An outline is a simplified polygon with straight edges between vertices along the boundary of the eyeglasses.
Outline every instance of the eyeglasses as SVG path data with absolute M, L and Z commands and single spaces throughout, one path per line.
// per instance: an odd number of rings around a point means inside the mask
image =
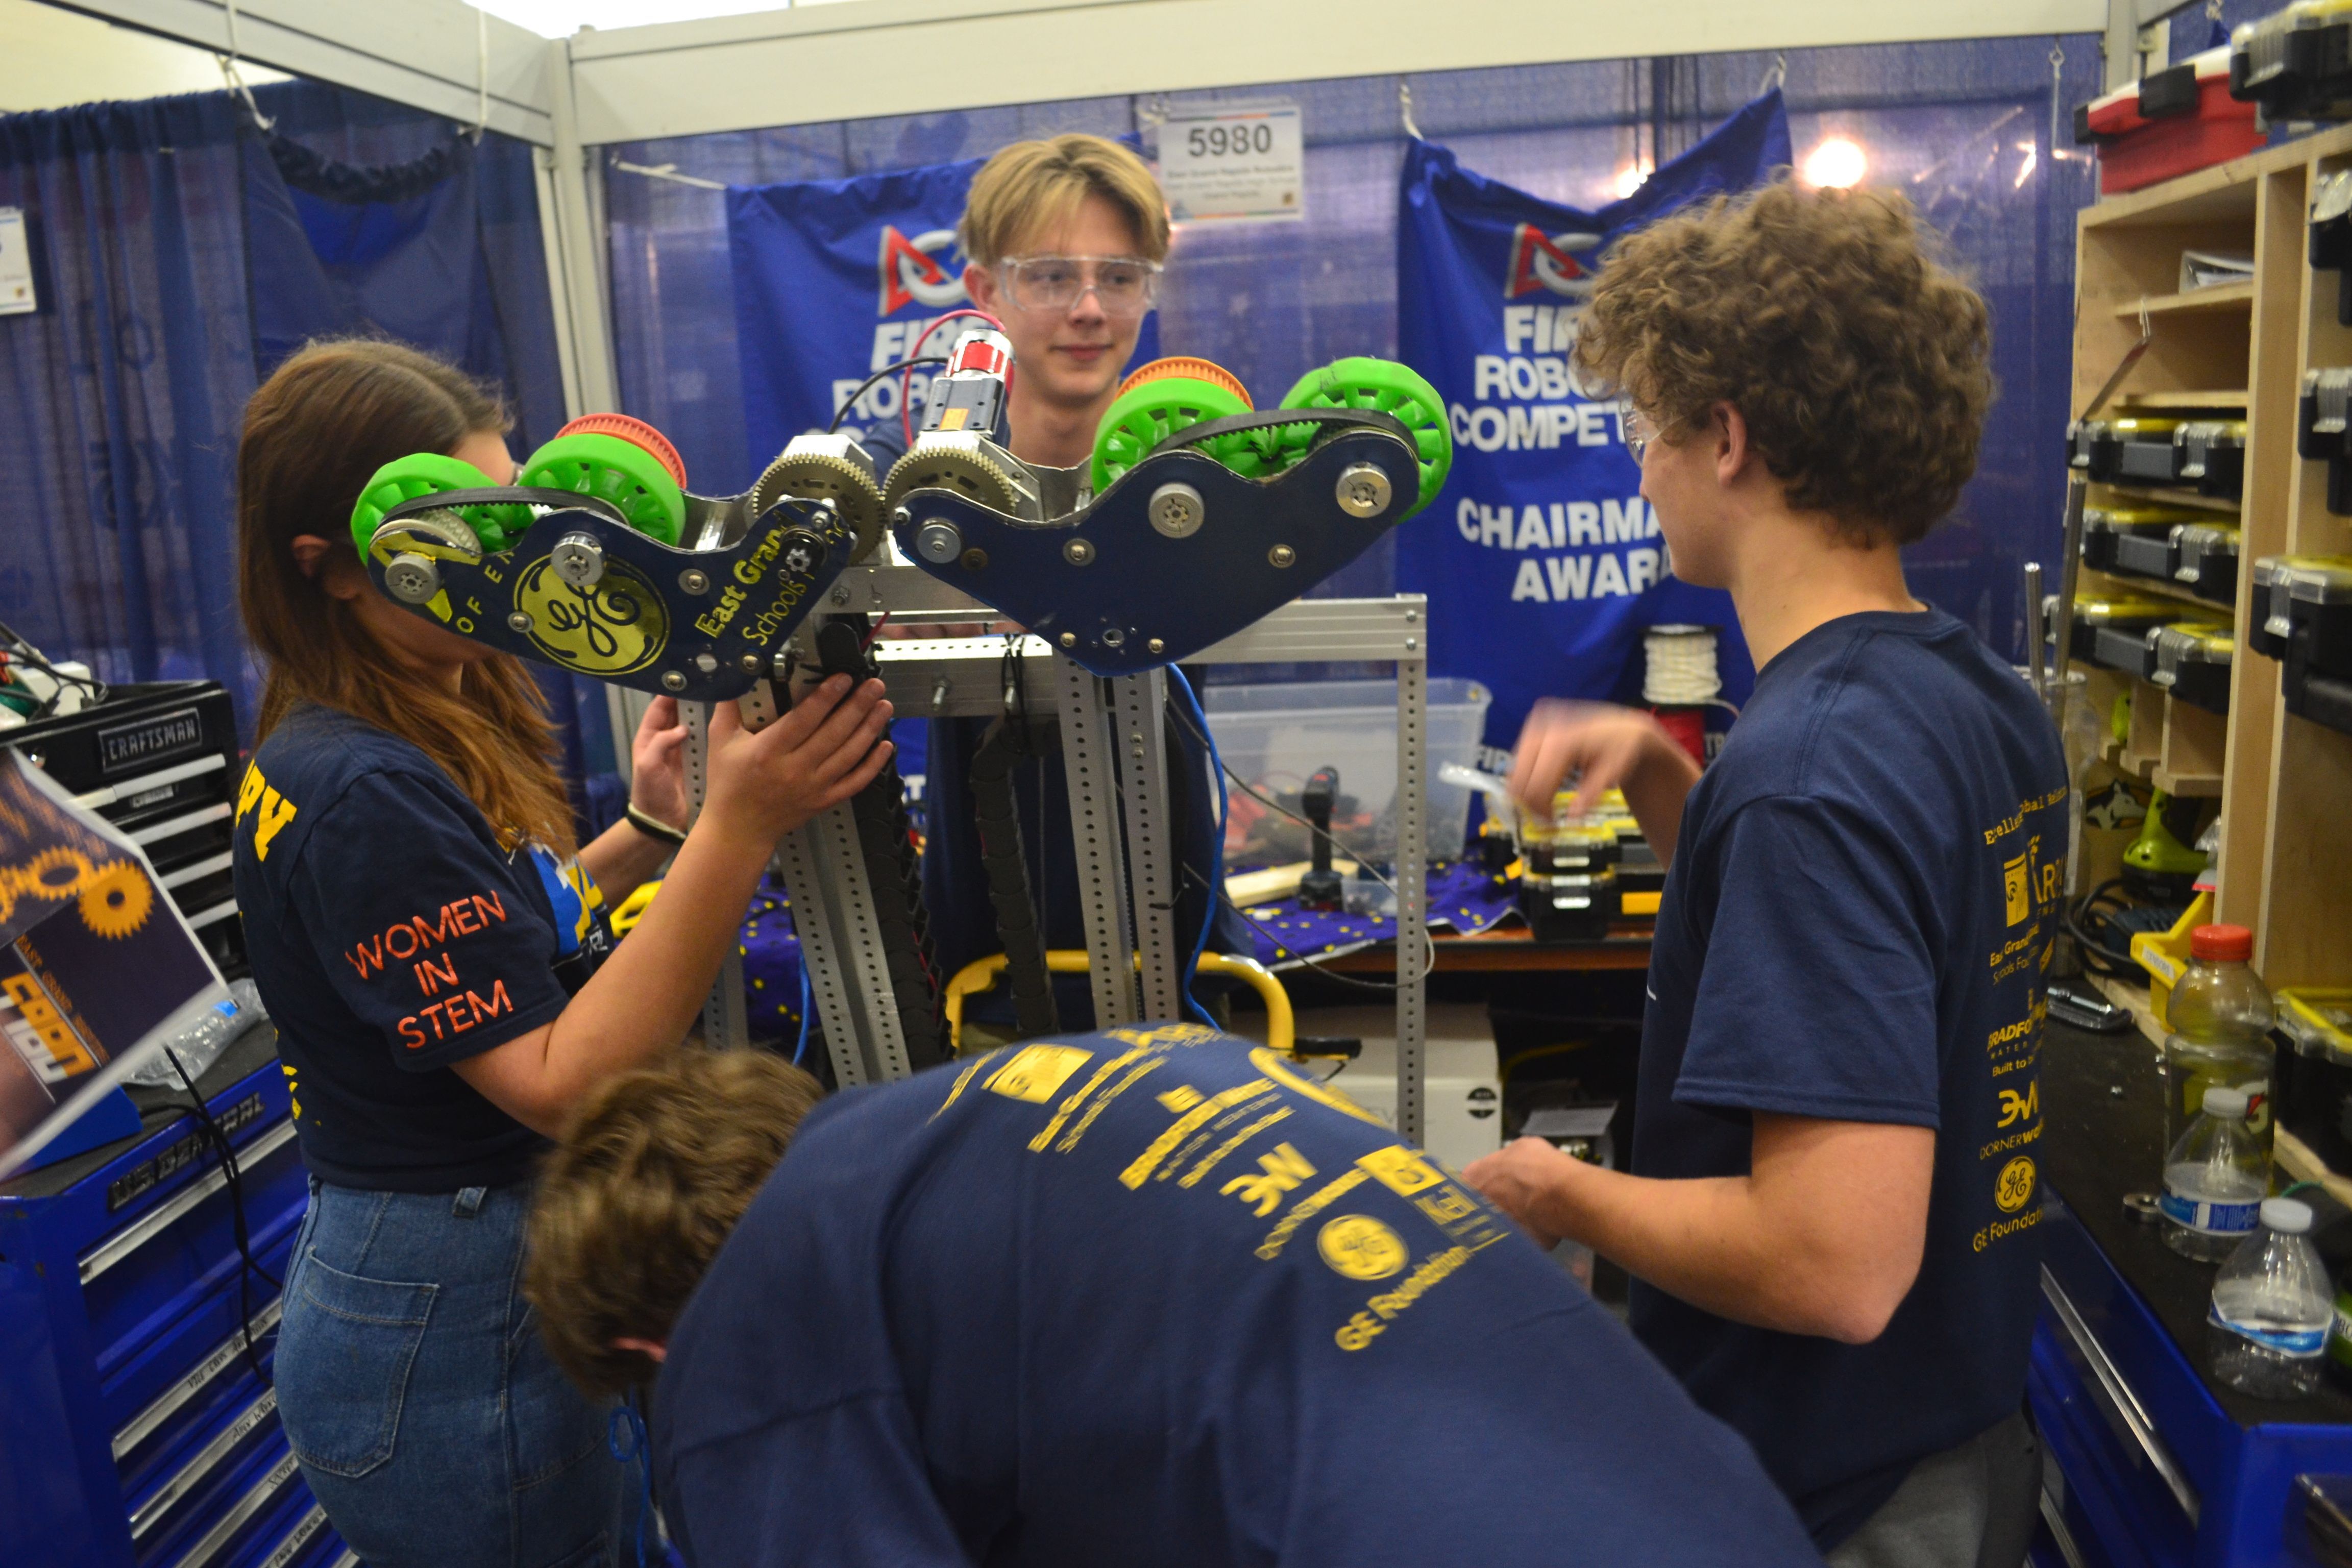
M 1637 464 L 1642 462 L 1648 446 L 1660 437 L 1662 431 L 1655 420 L 1637 409 L 1628 401 L 1621 401 L 1619 407 L 1622 437 L 1626 448 Z
M 1080 256 L 1041 256 L 1004 260 L 1001 265 L 1013 304 L 1027 311 L 1066 312 L 1091 289 L 1106 314 L 1116 317 L 1138 317 L 1155 303 L 1161 265 L 1139 258 Z

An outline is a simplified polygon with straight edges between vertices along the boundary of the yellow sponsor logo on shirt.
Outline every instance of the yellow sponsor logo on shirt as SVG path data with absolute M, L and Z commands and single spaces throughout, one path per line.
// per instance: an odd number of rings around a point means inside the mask
M 1379 1220 L 1361 1215 L 1342 1215 L 1326 1223 L 1318 1235 L 1318 1250 L 1324 1262 L 1335 1271 L 1349 1279 L 1367 1281 L 1388 1278 L 1402 1270 L 1410 1256 L 1405 1245 L 1394 1230 Z
M 1015 1053 L 986 1080 L 987 1089 L 1009 1099 L 1034 1103 L 1046 1101 L 1094 1053 L 1076 1046 L 1032 1045 Z
M 1443 1183 L 1444 1175 L 1423 1154 L 1402 1145 L 1393 1145 L 1360 1158 L 1356 1163 L 1392 1191 L 1403 1196 L 1410 1196 Z

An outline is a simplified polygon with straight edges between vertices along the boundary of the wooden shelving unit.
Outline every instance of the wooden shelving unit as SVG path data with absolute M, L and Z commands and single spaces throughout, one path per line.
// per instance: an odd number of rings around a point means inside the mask
M 2135 322 L 2143 308 L 2152 317 L 2168 314 L 2196 311 L 2250 310 L 2255 289 L 2251 281 L 2240 284 L 2217 285 L 2198 290 L 2158 296 L 2114 307 L 2117 318 Z
M 2110 763 L 2174 795 L 2220 797 L 2222 830 L 2216 917 L 2255 931 L 2257 967 L 2270 985 L 2352 984 L 2352 738 L 2284 712 L 2278 665 L 2247 647 L 2253 559 L 2276 553 L 2352 553 L 2352 521 L 2326 511 L 2325 466 L 2299 459 L 2294 449 L 2299 381 L 2307 367 L 2352 365 L 2352 331 L 2336 322 L 2336 277 L 2306 265 L 2308 195 L 2319 178 L 2352 164 L 2352 127 L 2343 127 L 2098 204 L 2079 215 L 2074 406 L 2083 409 L 2138 337 L 2144 310 L 2153 341 L 2105 412 L 2242 409 L 2247 425 L 2245 488 L 2237 509 L 2204 497 L 2140 487 L 2092 487 L 2092 506 L 2160 500 L 2239 513 L 2242 562 L 2235 606 L 2217 606 L 2160 582 L 2082 571 L 2081 593 L 2169 596 L 2208 610 L 2232 609 L 2236 640 L 2229 714 L 2217 716 L 2118 673 L 2090 667 L 2088 694 L 2102 715 L 2126 691 L 2133 697 L 2129 737 L 2107 745 Z M 2192 248 L 2252 255 L 2252 279 L 2183 294 L 2178 289 L 2181 252 Z

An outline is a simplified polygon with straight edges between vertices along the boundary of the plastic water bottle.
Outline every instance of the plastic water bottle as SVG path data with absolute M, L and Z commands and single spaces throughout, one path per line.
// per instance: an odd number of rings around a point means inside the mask
M 2171 992 L 2167 1016 L 2170 1030 L 2163 1050 L 2168 1089 L 2165 1136 L 2169 1148 L 2196 1116 L 2205 1089 L 2217 1083 L 2235 1088 L 2247 1095 L 2247 1123 L 2267 1154 L 2272 1143 L 2272 1090 L 2275 1071 L 2275 1049 L 2270 1035 L 2275 1018 L 2270 994 L 2251 968 L 2252 933 L 2242 926 L 2212 924 L 2192 931 L 2190 966 Z
M 145 1087 L 182 1089 L 181 1067 L 192 1080 L 205 1072 L 246 1029 L 268 1017 L 251 979 L 241 979 L 231 984 L 229 997 L 217 1004 L 165 1043 L 166 1047 L 127 1075 L 126 1082 Z
M 2260 1205 L 2261 1227 L 2239 1245 L 2217 1274 L 2208 1320 L 2213 1376 L 2247 1394 L 2271 1399 L 2302 1398 L 2316 1391 L 2322 1377 L 2324 1351 L 2333 1316 L 2326 1273 L 2307 1235 L 2313 1217 L 2309 1206 L 2293 1198 L 2272 1198 Z
M 2200 1114 L 2168 1153 L 2159 1203 L 2165 1243 L 2177 1252 L 2205 1262 L 2230 1257 L 2242 1239 L 2255 1229 L 2269 1179 L 2269 1156 L 2245 1124 L 2246 1096 L 2239 1089 L 2216 1084 L 2204 1091 Z

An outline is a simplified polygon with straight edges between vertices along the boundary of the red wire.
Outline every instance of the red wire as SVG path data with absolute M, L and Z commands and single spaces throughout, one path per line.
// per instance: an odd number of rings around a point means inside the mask
M 986 312 L 971 308 L 960 308 L 944 314 L 931 322 L 905 356 L 910 363 L 902 373 L 900 394 L 902 429 L 908 448 L 911 449 L 914 440 L 908 395 L 911 379 L 912 361 L 919 357 L 922 346 L 936 331 L 950 321 L 966 317 L 978 318 L 1001 333 L 1004 331 L 1002 321 Z M 1009 367 L 1007 380 L 1007 396 L 1011 394 L 1012 377 Z

